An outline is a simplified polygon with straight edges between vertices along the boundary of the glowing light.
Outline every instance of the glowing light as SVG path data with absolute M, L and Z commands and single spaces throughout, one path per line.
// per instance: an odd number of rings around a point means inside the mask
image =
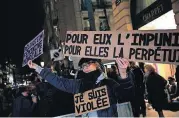
M 107 68 L 111 68 L 111 65 L 107 65 Z
M 140 28 L 138 29 L 141 30 L 151 30 L 154 29 L 152 30 L 161 29 L 176 29 L 176 23 L 175 22 L 173 10 L 170 11 L 158 18 L 147 24 Z
M 44 62 L 41 62 L 40 64 L 43 68 L 44 66 Z
M 111 65 L 115 64 L 115 62 L 112 62 L 108 63 L 103 64 L 105 65 Z
M 12 83 L 13 83 L 13 75 L 11 74 L 9 74 L 9 82 Z

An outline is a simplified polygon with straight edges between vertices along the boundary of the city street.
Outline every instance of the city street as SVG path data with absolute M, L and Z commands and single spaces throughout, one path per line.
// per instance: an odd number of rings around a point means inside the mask
M 179 0 L 31 0 L 27 1 L 23 0 L 12 0 L 8 2 L 8 37 L 1 39 L 0 54 L 0 117 L 83 117 L 91 118 L 106 117 L 151 117 L 162 118 L 179 117 Z
M 167 117 L 178 117 L 179 115 L 179 111 L 177 112 L 168 111 L 164 111 L 164 116 Z M 147 117 L 158 117 L 158 116 L 157 112 L 152 109 L 151 110 L 147 110 Z

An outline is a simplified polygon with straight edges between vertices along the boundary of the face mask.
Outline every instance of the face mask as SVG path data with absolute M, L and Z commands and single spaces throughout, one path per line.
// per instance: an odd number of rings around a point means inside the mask
M 96 82 L 98 77 L 101 75 L 101 71 L 100 70 L 96 70 L 89 73 L 85 73 L 83 72 L 79 73 L 82 74 L 77 77 L 80 77 L 79 80 L 80 78 L 82 82 L 81 91 L 82 92 L 89 90 L 93 88 L 94 88 Z

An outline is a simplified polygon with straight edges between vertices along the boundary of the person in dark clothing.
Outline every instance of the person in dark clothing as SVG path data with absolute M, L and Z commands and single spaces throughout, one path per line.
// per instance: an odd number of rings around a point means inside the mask
M 117 80 L 119 73 L 118 75 L 118 70 L 116 66 L 114 65 L 112 65 L 111 68 L 111 72 L 110 72 L 107 74 L 109 78 L 111 78 L 115 80 Z
M 3 89 L 4 91 L 4 88 L 7 87 L 3 84 L 5 83 L 0 83 L 0 89 Z
M 8 86 L 7 85 L 5 89 L 4 87 L 4 96 L 7 102 L 9 103 L 10 101 L 9 102 L 10 96 L 9 97 L 10 89 L 12 89 Z
M 164 107 L 168 102 L 168 98 L 166 97 L 168 97 L 165 92 L 164 90 L 166 89 L 167 81 L 165 79 L 155 72 L 155 70 L 152 65 L 145 65 L 145 74 L 146 72 L 145 78 L 146 84 L 148 95 L 148 99 L 152 105 L 153 108 L 158 112 L 159 116 L 160 117 L 164 117 L 163 111 L 162 111 Z
M 3 117 L 3 89 L 0 88 L 0 117 Z
M 136 111 L 136 107 L 137 103 L 136 105 L 135 94 L 135 77 L 132 71 L 129 70 L 127 66 L 126 72 L 130 74 L 131 75 L 130 79 L 131 78 L 130 80 L 124 79 L 126 80 L 121 79 L 120 75 L 121 77 L 120 73 L 122 73 L 121 69 L 118 71 L 117 67 L 115 66 L 112 68 L 115 69 L 115 73 L 112 74 L 116 74 L 112 76 L 114 77 L 116 82 L 119 84 L 120 84 L 121 88 L 117 89 L 121 92 L 118 92 L 121 94 L 120 99 L 119 101 L 118 99 L 118 103 L 129 102 L 131 103 L 134 116 L 135 117 L 139 117 L 139 115 Z M 129 86 L 127 87 L 132 88 L 130 92 L 128 90 L 127 94 L 126 91 L 122 88 L 125 88 L 125 86 Z M 128 95 L 129 94 L 131 95 Z
M 12 117 L 31 117 L 34 109 L 36 105 L 37 101 L 37 98 L 36 97 L 32 97 L 33 104 L 32 102 L 31 104 L 31 101 L 27 98 L 29 94 L 29 92 L 27 88 L 28 87 L 21 87 L 20 90 L 21 95 L 14 100 L 13 104 L 13 108 Z
M 50 85 L 46 82 L 41 82 L 37 84 L 35 88 L 36 91 L 38 96 L 39 96 L 38 108 L 37 109 L 38 113 L 37 116 L 44 117 L 52 117 L 51 111 L 53 98 L 52 99 L 53 93 L 53 91 Z
M 119 84 L 121 85 L 116 89 L 118 90 L 117 95 L 118 99 L 118 103 L 130 102 L 131 103 L 134 115 L 134 117 L 138 117 L 138 115 L 136 115 L 135 106 L 136 108 L 135 97 L 135 87 L 134 83 L 132 79 L 123 79 L 119 76 L 115 81 Z M 134 78 L 133 74 L 130 72 L 129 71 L 130 78 Z M 126 87 L 131 88 L 131 89 L 126 90 Z
M 130 69 L 133 73 L 135 77 L 135 93 L 136 109 L 136 116 L 139 117 L 139 114 L 142 114 L 144 118 L 146 115 L 146 107 L 144 98 L 145 88 L 144 79 L 144 75 L 142 71 L 135 63 L 136 62 L 132 62 L 131 60 L 130 65 Z
M 177 85 L 177 91 L 178 89 L 176 96 L 179 96 L 179 64 L 176 68 L 176 73 L 175 74 Z
M 175 80 L 175 78 L 171 77 L 168 78 L 169 84 L 169 89 L 168 87 L 169 91 L 170 97 L 171 100 L 176 97 L 177 97 L 177 84 Z
M 53 96 L 53 104 L 51 109 L 53 117 L 54 116 L 59 116 L 68 114 L 73 113 L 74 113 L 75 109 L 74 111 L 74 104 L 73 95 L 69 93 L 61 91 L 62 90 L 59 90 L 53 86 L 56 90 L 56 91 Z
M 139 64 L 139 68 L 141 69 L 144 74 L 145 72 L 144 71 L 144 67 L 145 63 L 141 62 L 137 63 Z
M 76 75 L 75 79 L 79 79 L 84 76 L 82 75 L 84 74 L 82 70 L 78 70 L 76 74 Z
M 71 107 L 73 106 L 73 96 L 69 94 L 59 90 L 53 86 L 46 82 L 42 82 L 37 84 L 35 90 L 36 88 L 37 95 L 38 95 L 40 100 L 38 101 L 38 105 L 36 113 L 37 115 L 35 116 L 44 117 L 53 117 L 62 115 L 66 114 L 71 113 L 74 111 Z M 68 101 L 64 101 L 63 97 L 64 98 L 66 98 L 64 99 Z M 55 72 L 54 74 L 56 74 Z M 69 106 L 70 105 L 72 106 Z
M 60 75 L 66 78 L 72 78 L 70 79 L 74 78 L 74 76 L 70 74 L 72 70 L 73 72 L 74 70 L 73 65 L 69 60 L 68 58 L 65 58 L 62 65 L 61 66 L 61 74 Z
M 120 59 L 122 58 L 117 59 L 118 67 L 120 71 L 120 77 L 118 78 L 122 79 L 121 83 L 122 85 L 124 81 L 124 86 L 119 85 L 118 83 L 111 79 L 105 79 L 104 74 L 101 70 L 101 68 L 98 62 L 98 60 L 94 59 L 86 58 L 82 58 L 79 62 L 79 66 L 80 66 L 84 73 L 81 77 L 81 79 L 68 79 L 61 77 L 59 77 L 51 72 L 47 69 L 44 69 L 30 61 L 28 62 L 28 66 L 31 68 L 36 70 L 42 77 L 44 79 L 57 88 L 63 91 L 68 92 L 74 94 L 78 93 L 82 93 L 88 90 L 89 90 L 102 86 L 106 85 L 111 106 L 108 108 L 92 112 L 85 114 L 89 117 L 114 117 L 118 116 L 116 102 L 122 100 L 120 101 L 126 100 L 123 98 L 128 98 L 133 97 L 132 90 L 133 92 L 133 83 L 131 83 L 132 76 L 131 73 L 126 73 L 126 69 L 129 63 L 126 59 Z M 130 81 L 129 82 L 126 86 L 126 81 Z

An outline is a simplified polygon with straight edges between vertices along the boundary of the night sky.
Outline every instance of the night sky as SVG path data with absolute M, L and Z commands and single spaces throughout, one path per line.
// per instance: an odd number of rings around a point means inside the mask
M 8 47 L 8 51 L 5 52 L 4 49 L 1 53 L 2 55 L 0 61 L 3 62 L 5 58 L 9 58 L 12 59 L 12 63 L 17 64 L 18 67 L 22 66 L 23 52 L 24 46 L 31 40 L 41 31 L 43 30 L 44 20 L 45 14 L 43 8 L 43 4 L 42 0 L 9 0 L 8 3 L 8 41 L 6 44 L 5 41 L 3 41 L 7 39 L 0 40 L 2 45 Z

